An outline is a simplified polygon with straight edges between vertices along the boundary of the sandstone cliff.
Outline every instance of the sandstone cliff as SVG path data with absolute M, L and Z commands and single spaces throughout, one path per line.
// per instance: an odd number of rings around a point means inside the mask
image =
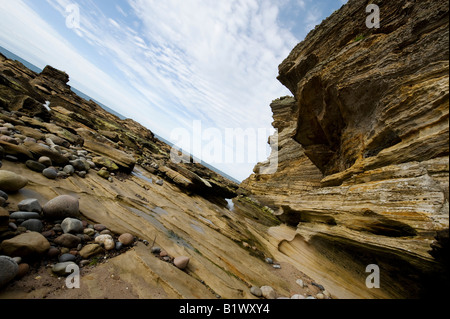
M 279 250 L 297 260 L 307 274 L 325 277 L 324 282 L 332 286 L 344 296 L 348 293 L 363 295 L 398 297 L 427 296 L 449 278 L 447 268 L 449 175 L 449 78 L 448 74 L 449 56 L 448 3 L 444 1 L 374 1 L 380 8 L 381 28 L 368 29 L 365 24 L 367 1 L 350 1 L 310 32 L 304 41 L 297 45 L 279 67 L 279 79 L 292 93 L 294 97 L 284 97 L 272 103 L 274 127 L 278 129 L 279 147 L 271 156 L 278 156 L 279 164 L 278 171 L 271 175 L 258 174 L 265 163 L 258 164 L 254 173 L 240 187 L 262 203 L 269 206 L 286 225 L 271 229 L 273 236 L 279 239 Z M 365 288 L 365 267 L 369 264 L 379 264 L 381 273 L 381 289 Z

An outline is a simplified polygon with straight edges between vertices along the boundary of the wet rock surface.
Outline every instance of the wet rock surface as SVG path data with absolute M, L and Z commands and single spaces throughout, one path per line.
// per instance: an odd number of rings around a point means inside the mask
M 359 270 L 376 261 L 390 282 L 387 292 L 390 297 L 412 297 L 427 296 L 442 288 L 440 282 L 449 280 L 447 265 L 431 254 L 433 246 L 439 242 L 439 232 L 448 232 L 448 184 L 449 180 L 448 117 L 448 42 L 448 4 L 444 1 L 415 3 L 400 1 L 379 3 L 385 22 L 378 30 L 365 28 L 366 3 L 357 0 L 349 2 L 310 32 L 303 42 L 298 44 L 280 65 L 278 78 L 294 95 L 272 101 L 273 125 L 278 131 L 278 152 L 273 152 L 267 162 L 258 164 L 251 176 L 242 183 L 240 192 L 271 208 L 279 219 L 291 228 L 280 227 L 271 234 L 279 239 L 279 250 L 296 258 L 305 273 L 316 276 L 332 267 L 340 276 L 324 275 L 322 279 L 336 294 L 350 296 L 365 294 L 369 298 L 378 295 L 374 290 L 368 291 L 362 281 L 365 274 Z M 263 174 L 272 158 L 278 158 L 278 171 L 273 174 Z M 309 264 L 303 260 L 316 260 Z

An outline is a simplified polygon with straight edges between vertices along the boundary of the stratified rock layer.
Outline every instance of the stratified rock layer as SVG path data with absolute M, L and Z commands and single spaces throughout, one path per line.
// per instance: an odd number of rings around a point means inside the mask
M 381 28 L 372 30 L 365 26 L 367 1 L 350 1 L 310 33 L 303 42 L 296 46 L 279 68 L 279 80 L 295 95 L 275 101 L 271 105 L 279 140 L 278 155 L 274 151 L 270 157 L 278 156 L 278 172 L 270 175 L 261 174 L 264 163 L 258 164 L 253 175 L 240 185 L 262 203 L 270 206 L 278 217 L 292 228 L 272 228 L 272 235 L 279 240 L 279 250 L 304 265 L 304 271 L 312 276 L 324 278 L 324 283 L 343 296 L 348 292 L 369 291 L 365 284 L 367 264 L 378 264 L 382 274 L 381 291 L 392 297 L 421 297 L 436 293 L 448 278 L 447 254 L 448 240 L 449 124 L 448 120 L 449 102 L 449 52 L 448 3 L 444 1 L 377 1 L 381 14 Z

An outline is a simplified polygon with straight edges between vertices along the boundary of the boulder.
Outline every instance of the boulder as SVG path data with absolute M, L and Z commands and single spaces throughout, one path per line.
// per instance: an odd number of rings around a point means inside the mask
M 68 217 L 79 217 L 79 202 L 76 198 L 69 195 L 61 195 L 51 200 L 44 205 L 43 209 L 43 213 L 44 217 L 52 219 L 62 219 Z
M 58 261 L 61 262 L 75 261 L 76 260 L 76 256 L 70 253 L 65 253 L 58 257 Z
M 92 257 L 103 253 L 104 251 L 104 250 L 100 245 L 96 244 L 89 244 L 85 246 L 79 251 L 80 256 L 84 259 L 87 259 Z
M 9 195 L 4 192 L 0 190 L 0 197 L 5 198 L 3 199 L 8 200 L 9 197 L 7 196 Z
M 49 65 L 47 65 L 42 71 L 39 75 L 39 77 L 41 77 L 45 79 L 49 79 L 49 81 L 54 82 L 56 81 L 63 85 L 67 84 L 69 81 L 69 75 L 65 72 L 57 69 Z
M 89 164 L 85 163 L 86 162 L 80 159 L 76 159 L 69 162 L 74 168 L 77 171 L 86 171 L 90 169 L 90 168 Z
M 105 157 L 98 156 L 93 158 L 92 161 L 95 165 L 101 167 L 105 167 L 108 171 L 113 172 L 119 170 L 119 167 L 111 160 Z
M 18 271 L 16 275 L 16 279 L 20 279 L 24 277 L 29 271 L 30 270 L 30 266 L 26 263 L 20 263 L 18 266 Z
M 20 226 L 26 228 L 27 230 L 40 233 L 43 230 L 44 226 L 41 220 L 37 219 L 29 219 L 23 222 L 22 222 Z
M 67 174 L 71 176 L 72 175 L 75 173 L 75 169 L 72 165 L 68 164 L 70 165 L 66 165 L 63 169 L 63 171 Z
M 105 235 L 100 235 L 95 238 L 95 242 L 101 245 L 103 245 L 106 250 L 111 250 L 115 248 L 115 244 L 113 239 L 111 235 L 103 234 Z
M 257 297 L 261 297 L 262 296 L 262 292 L 260 288 L 256 286 L 252 286 L 250 290 L 250 291 L 253 295 Z
M 31 117 L 38 117 L 46 121 L 50 120 L 51 116 L 50 112 L 48 111 L 42 103 L 29 96 L 23 95 L 19 95 L 14 98 L 9 105 L 9 109 L 12 111 L 16 111 L 24 113 Z
M 57 178 L 58 174 L 58 171 L 53 167 L 48 167 L 43 170 L 42 173 L 46 178 L 51 179 L 53 180 Z
M 17 145 L 19 144 L 17 140 L 15 138 L 5 135 L 1 135 L 0 138 L 0 140 L 8 143 Z
M 18 203 L 18 207 L 20 211 L 25 212 L 35 212 L 40 213 L 42 210 L 42 208 L 38 200 L 30 198 L 31 199 L 25 199 Z
M 185 256 L 179 256 L 174 259 L 174 261 L 173 261 L 175 266 L 180 269 L 183 270 L 188 266 L 190 259 L 189 257 Z
M 8 283 L 15 278 L 17 274 L 19 269 L 18 265 L 15 260 L 11 258 L 8 256 L 0 256 L 0 288 L 7 284 Z
M 14 212 L 9 216 L 11 219 L 20 220 L 36 219 L 40 219 L 41 217 L 41 215 L 40 214 L 36 212 L 20 211 L 18 212 Z
M 123 245 L 127 246 L 131 245 L 134 241 L 135 237 L 131 234 L 127 233 L 123 233 L 125 234 L 120 235 L 118 239 Z
M 0 250 L 5 254 L 9 256 L 28 257 L 36 257 L 42 255 L 46 253 L 50 247 L 50 244 L 46 238 L 37 232 L 27 232 L 14 237 L 3 241 L 0 246 Z
M 51 142 L 55 144 L 63 147 L 68 148 L 70 147 L 70 143 L 65 139 L 60 137 L 53 134 L 47 134 L 46 133 L 45 138 L 50 140 Z
M 110 159 L 122 169 L 127 172 L 131 173 L 135 165 L 136 161 L 134 157 L 106 143 L 106 141 L 100 139 L 100 137 L 94 133 L 88 130 L 83 128 L 77 129 L 77 133 L 84 138 L 84 147 L 89 150 Z
M 110 173 L 109 172 L 106 168 L 103 168 L 97 172 L 97 176 L 98 175 L 103 178 L 106 179 L 108 179 L 110 177 Z
M 64 233 L 79 233 L 83 232 L 83 225 L 81 221 L 77 219 L 71 218 L 65 218 L 61 224 L 61 228 L 62 228 Z
M 22 126 L 16 126 L 16 129 L 22 132 L 22 134 L 28 137 L 33 138 L 36 140 L 42 140 L 45 138 L 45 134 L 36 129 L 30 128 L 32 127 Z
M 8 171 L 4 170 L 0 170 L 0 190 L 4 191 L 5 192 L 15 192 L 21 189 L 27 185 L 29 181 L 25 178 L 13 172 Z
M 83 231 L 83 233 L 89 236 L 93 236 L 95 234 L 95 230 L 91 228 L 85 228 Z
M 72 144 L 74 145 L 78 145 L 82 146 L 84 141 L 83 142 L 83 138 L 76 134 L 70 132 L 68 127 L 67 129 L 66 129 L 55 124 L 51 123 L 44 123 L 44 125 L 47 130 L 55 135 L 68 141 Z
M 50 158 L 53 164 L 56 165 L 64 165 L 68 164 L 69 160 L 69 159 L 56 151 L 49 148 L 49 147 L 45 146 L 42 144 L 30 142 L 25 142 L 24 145 L 28 151 L 35 155 L 37 157 L 42 157 L 42 156 Z
M 81 238 L 75 235 L 68 233 L 66 233 L 61 235 L 54 240 L 54 243 L 61 246 L 69 248 L 74 248 L 78 246 L 81 242 Z
M 42 164 L 46 167 L 52 166 L 53 165 L 51 159 L 49 157 L 45 156 L 41 156 L 38 161 L 38 162 Z
M 17 145 L 13 144 L 0 140 L 0 147 L 4 150 L 4 154 L 14 156 L 24 161 L 31 159 L 33 159 L 33 154 L 28 150 L 26 146 L 22 145 Z

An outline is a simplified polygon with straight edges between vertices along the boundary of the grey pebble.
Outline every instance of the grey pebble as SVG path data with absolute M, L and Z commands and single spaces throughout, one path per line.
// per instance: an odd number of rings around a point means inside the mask
M 59 256 L 58 261 L 61 262 L 65 262 L 74 261 L 76 260 L 76 256 L 73 255 L 69 253 L 66 253 Z

